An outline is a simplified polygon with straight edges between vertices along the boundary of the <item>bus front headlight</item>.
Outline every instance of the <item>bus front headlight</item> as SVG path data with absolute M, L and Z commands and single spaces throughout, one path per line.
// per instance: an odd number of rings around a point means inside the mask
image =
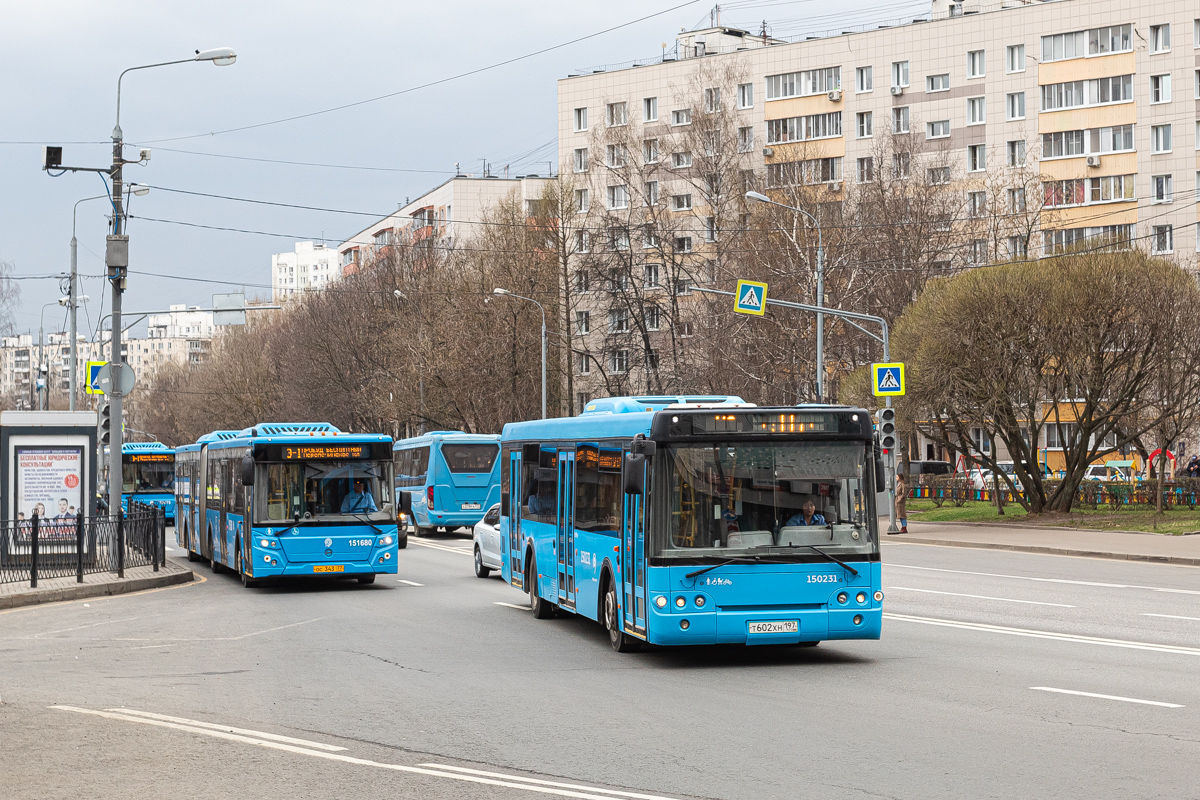
M 667 605 L 667 598 L 661 595 L 656 597 L 654 601 L 656 606 L 661 609 Z
M 378 543 L 379 546 L 384 546 L 391 545 L 394 541 L 393 537 L 390 534 L 385 536 L 381 537 Z

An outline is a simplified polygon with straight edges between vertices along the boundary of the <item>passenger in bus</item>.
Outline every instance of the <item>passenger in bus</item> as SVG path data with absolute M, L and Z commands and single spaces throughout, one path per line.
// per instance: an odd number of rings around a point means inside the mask
M 341 504 L 341 513 L 354 513 L 377 512 L 377 508 L 372 494 L 366 489 L 364 479 L 355 477 L 352 491 L 346 495 Z
M 783 527 L 802 526 L 824 526 L 828 524 L 824 516 L 821 514 L 816 513 L 816 506 L 813 500 L 810 498 L 804 501 L 800 512 L 788 519 Z

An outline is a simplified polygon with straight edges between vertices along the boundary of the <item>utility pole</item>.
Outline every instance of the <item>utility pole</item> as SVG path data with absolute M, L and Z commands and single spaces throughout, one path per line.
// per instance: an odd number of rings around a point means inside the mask
M 78 387 L 77 383 L 78 349 L 77 317 L 78 283 L 77 260 L 77 240 L 73 229 L 71 244 L 71 261 L 69 285 L 70 352 L 69 391 L 70 396 L 69 405 L 69 411 L 75 411 L 76 407 Z
M 121 320 L 122 302 L 128 264 L 128 236 L 123 234 L 123 134 L 119 122 L 120 100 L 120 79 L 118 85 L 117 120 L 112 133 L 113 159 L 111 170 L 113 215 L 112 234 L 107 237 L 106 260 L 107 270 L 112 289 L 111 304 L 110 369 L 112 377 L 112 387 L 109 397 L 112 425 L 110 445 L 108 500 L 109 508 L 115 513 L 119 509 L 123 475 L 122 454 L 123 434 L 122 387 Z

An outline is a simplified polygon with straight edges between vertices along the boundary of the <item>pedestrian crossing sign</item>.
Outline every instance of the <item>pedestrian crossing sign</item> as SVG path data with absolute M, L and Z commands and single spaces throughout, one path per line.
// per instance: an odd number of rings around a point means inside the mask
M 739 279 L 735 293 L 735 312 L 760 316 L 765 315 L 767 284 L 763 283 Z
M 102 361 L 88 361 L 86 365 L 86 370 L 85 393 L 90 394 L 104 394 L 97 384 L 98 377 L 101 369 L 108 362 Z
M 874 396 L 903 396 L 905 392 L 905 364 L 898 363 L 878 363 L 872 364 L 872 388 Z

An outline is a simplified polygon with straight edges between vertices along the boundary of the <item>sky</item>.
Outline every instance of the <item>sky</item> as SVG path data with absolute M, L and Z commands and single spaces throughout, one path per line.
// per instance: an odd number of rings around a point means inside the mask
M 456 161 L 464 172 L 480 172 L 483 159 L 514 174 L 545 173 L 556 161 L 556 81 L 577 69 L 653 56 L 680 30 L 708 26 L 712 0 L 506 0 L 502 2 L 362 0 L 276 2 L 107 0 L 25 3 L 0 1 L 0 262 L 10 262 L 17 276 L 52 276 L 69 270 L 73 204 L 106 191 L 96 173 L 69 173 L 54 179 L 41 170 L 42 144 L 63 144 L 66 165 L 108 167 L 118 76 L 127 67 L 186 58 L 199 49 L 231 46 L 239 56 L 231 67 L 192 62 L 130 73 L 123 81 L 121 123 L 130 159 L 140 146 L 152 148 L 149 164 L 125 167 L 124 180 L 156 187 L 129 208 L 130 271 L 124 309 L 152 311 L 177 303 L 209 307 L 212 294 L 238 291 L 269 298 L 270 257 L 309 239 L 338 243 L 453 175 Z M 764 19 L 775 36 L 908 18 L 928 11 L 928 0 L 736 0 L 722 5 L 722 23 L 757 30 Z M 108 204 L 95 200 L 78 204 L 76 224 L 81 292 L 91 299 L 80 311 L 80 331 L 92 331 L 109 308 L 108 285 L 102 278 Z M 14 329 L 36 335 L 42 317 L 47 331 L 66 327 L 58 279 L 23 279 Z M 471 75 L 354 107 L 268 125 L 272 122 L 409 89 L 585 38 L 590 38 Z M 365 216 L 256 205 L 181 192 L 201 193 L 363 212 Z

